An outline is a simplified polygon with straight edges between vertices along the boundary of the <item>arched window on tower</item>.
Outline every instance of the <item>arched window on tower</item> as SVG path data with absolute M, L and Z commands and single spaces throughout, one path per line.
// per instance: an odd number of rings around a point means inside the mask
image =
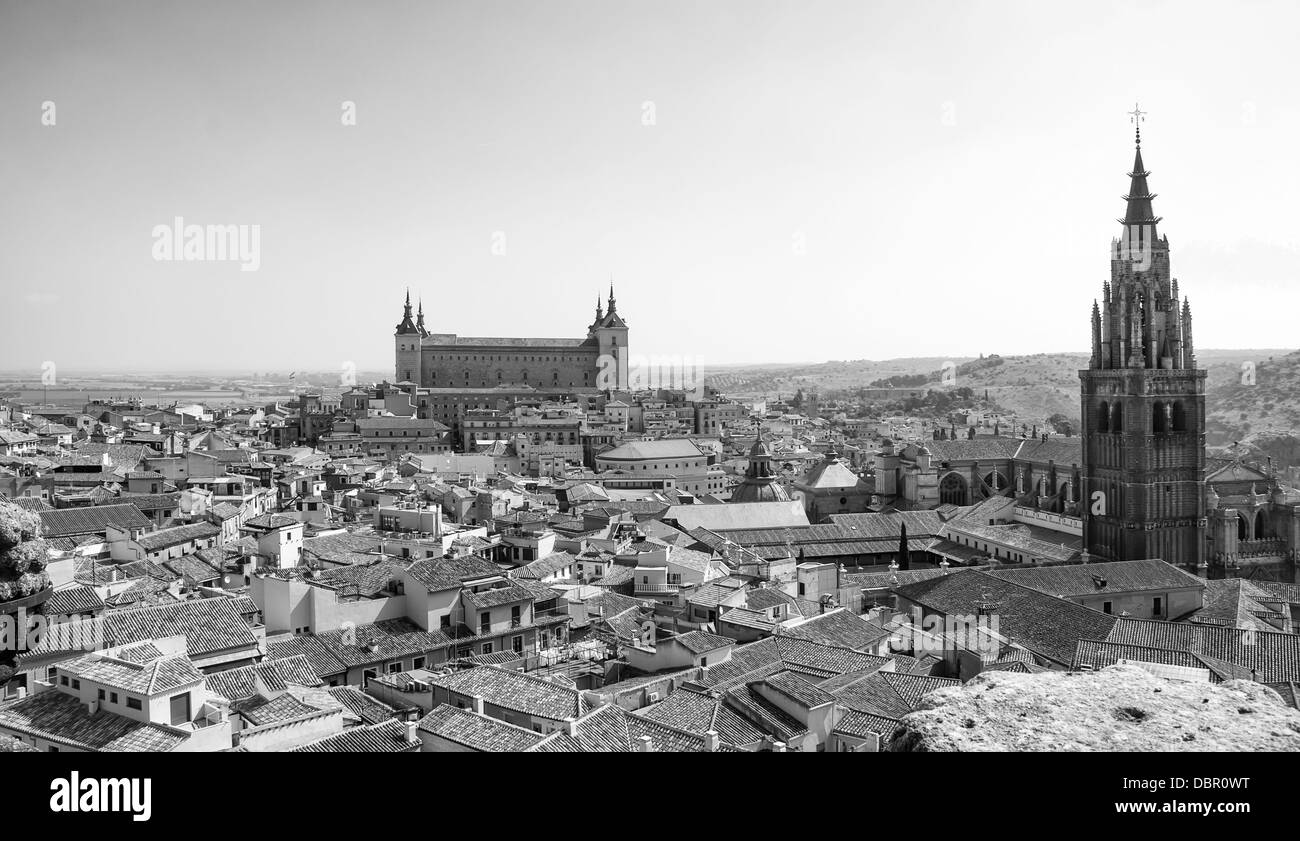
M 1111 431 L 1114 433 L 1123 433 L 1123 407 L 1121 403 L 1117 403 L 1113 405 L 1113 415 L 1111 425 Z
M 1260 540 L 1265 539 L 1267 524 L 1263 509 L 1256 513 L 1254 525 L 1254 536 L 1256 540 Z
M 1183 401 L 1174 401 L 1172 411 L 1172 430 L 1175 432 L 1187 432 L 1187 427 L 1186 409 Z
M 1158 401 L 1154 403 L 1152 410 L 1152 432 L 1157 434 L 1167 432 L 1165 406 L 1163 402 Z
M 1108 402 L 1102 401 L 1098 408 L 1097 419 L 1098 427 L 1097 431 L 1105 433 L 1110 431 L 1110 406 Z
M 1246 540 L 1250 539 L 1250 526 L 1244 514 L 1238 514 L 1238 540 Z

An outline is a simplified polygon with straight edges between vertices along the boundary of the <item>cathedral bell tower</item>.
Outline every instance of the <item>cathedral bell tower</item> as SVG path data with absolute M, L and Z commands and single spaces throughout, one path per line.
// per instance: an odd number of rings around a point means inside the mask
M 1083 539 L 1088 554 L 1099 560 L 1129 560 L 1159 558 L 1191 570 L 1203 566 L 1206 552 L 1205 469 L 1205 371 L 1196 367 L 1189 302 L 1179 300 L 1178 280 L 1171 279 L 1168 240 L 1156 232 L 1160 217 L 1155 217 L 1140 148 L 1140 126 L 1135 157 L 1121 235 L 1112 242 L 1111 280 L 1104 285 L 1101 302 L 1094 301 L 1091 318 L 1091 356 L 1088 369 L 1080 371 L 1083 454 Z

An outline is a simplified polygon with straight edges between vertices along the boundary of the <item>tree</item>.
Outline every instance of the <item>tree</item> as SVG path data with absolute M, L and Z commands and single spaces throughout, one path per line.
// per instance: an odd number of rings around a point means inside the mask
M 906 524 L 905 522 L 901 524 L 900 543 L 898 559 L 898 565 L 900 570 L 910 570 L 910 553 L 908 543 Z
M 1073 424 L 1070 418 L 1062 413 L 1056 413 L 1047 418 L 1047 423 L 1057 434 L 1069 436 L 1073 434 Z
M 49 578 L 45 570 L 48 562 L 48 552 L 46 543 L 40 536 L 40 520 L 37 515 L 9 502 L 0 501 L 0 603 L 30 596 L 43 590 L 49 586 Z

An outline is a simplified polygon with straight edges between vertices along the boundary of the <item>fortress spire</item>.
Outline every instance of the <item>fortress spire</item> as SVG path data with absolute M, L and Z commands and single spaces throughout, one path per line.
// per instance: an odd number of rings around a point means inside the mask
M 419 333 L 420 330 L 413 319 L 409 287 L 407 287 L 403 314 L 403 318 L 396 328 L 398 334 L 410 334 Z

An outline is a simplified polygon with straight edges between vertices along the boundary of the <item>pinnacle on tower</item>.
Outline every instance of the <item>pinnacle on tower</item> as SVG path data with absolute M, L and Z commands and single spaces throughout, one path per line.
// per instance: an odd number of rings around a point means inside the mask
M 611 279 L 608 303 L 608 310 L 611 315 L 616 312 L 616 302 L 614 294 L 614 286 Z

